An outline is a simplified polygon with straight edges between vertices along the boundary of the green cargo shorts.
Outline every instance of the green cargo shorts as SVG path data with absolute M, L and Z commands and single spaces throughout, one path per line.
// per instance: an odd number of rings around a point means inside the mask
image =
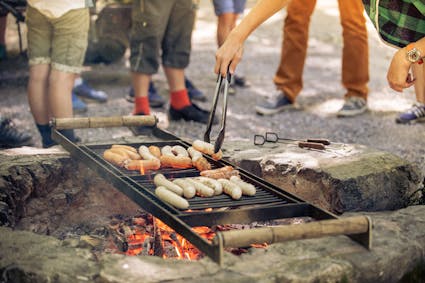
M 159 56 L 161 53 L 162 65 L 173 68 L 182 69 L 186 68 L 189 63 L 191 48 L 191 39 L 195 16 L 196 6 L 192 0 L 133 0 L 132 19 L 132 27 L 130 35 L 130 63 L 132 71 L 148 74 L 153 74 L 157 72 L 159 67 Z
M 27 32 L 29 65 L 46 64 L 51 64 L 51 68 L 66 72 L 77 73 L 81 72 L 88 42 L 89 18 L 89 11 L 87 8 L 71 10 L 59 18 L 49 18 L 42 14 L 37 9 L 27 6 L 26 20 L 28 32 Z

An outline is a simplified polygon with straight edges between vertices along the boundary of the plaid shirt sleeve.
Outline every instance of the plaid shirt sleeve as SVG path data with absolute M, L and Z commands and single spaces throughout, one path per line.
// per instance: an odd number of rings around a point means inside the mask
M 425 0 L 363 0 L 366 13 L 368 14 L 383 41 L 397 47 L 403 47 L 411 42 L 415 42 L 425 36 Z

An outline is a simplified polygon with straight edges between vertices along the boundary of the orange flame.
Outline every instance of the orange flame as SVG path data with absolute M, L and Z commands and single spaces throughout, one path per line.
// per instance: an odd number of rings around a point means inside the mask
M 145 170 L 143 164 L 143 162 L 140 162 L 140 173 L 141 175 L 145 175 Z

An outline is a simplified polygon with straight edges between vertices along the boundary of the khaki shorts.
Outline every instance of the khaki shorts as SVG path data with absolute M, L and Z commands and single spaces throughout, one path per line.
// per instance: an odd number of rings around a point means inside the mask
M 72 10 L 58 18 L 49 18 L 40 13 L 38 10 L 28 5 L 26 14 L 28 49 L 29 65 L 47 64 L 51 64 L 52 68 L 66 72 L 77 73 L 81 72 L 88 42 L 89 18 L 89 10 L 85 8 Z
M 132 26 L 130 38 L 130 46 L 131 52 L 130 57 L 131 71 L 149 74 L 153 74 L 157 72 L 160 63 L 158 58 L 161 56 L 163 66 L 173 68 L 182 69 L 186 68 L 189 63 L 191 48 L 191 37 L 195 18 L 196 6 L 192 0 L 134 0 L 132 12 Z

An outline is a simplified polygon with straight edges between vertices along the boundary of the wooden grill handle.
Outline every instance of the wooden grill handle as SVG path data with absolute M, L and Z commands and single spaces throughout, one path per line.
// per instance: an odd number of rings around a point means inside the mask
M 100 117 L 69 118 L 53 118 L 50 122 L 51 126 L 59 130 L 64 129 L 94 128 L 112 127 L 131 126 L 155 126 L 157 122 L 156 116 L 151 115 L 136 115 L 132 116 L 122 116 Z
M 369 217 L 363 216 L 353 216 L 355 217 L 350 217 L 328 220 L 324 220 L 302 224 L 297 224 L 242 230 L 234 230 L 219 232 L 213 240 L 214 244 L 218 245 L 222 244 L 223 248 L 234 247 L 247 247 L 253 244 L 268 244 L 293 240 L 315 238 L 326 236 L 362 234 L 363 233 L 370 233 L 371 221 Z

